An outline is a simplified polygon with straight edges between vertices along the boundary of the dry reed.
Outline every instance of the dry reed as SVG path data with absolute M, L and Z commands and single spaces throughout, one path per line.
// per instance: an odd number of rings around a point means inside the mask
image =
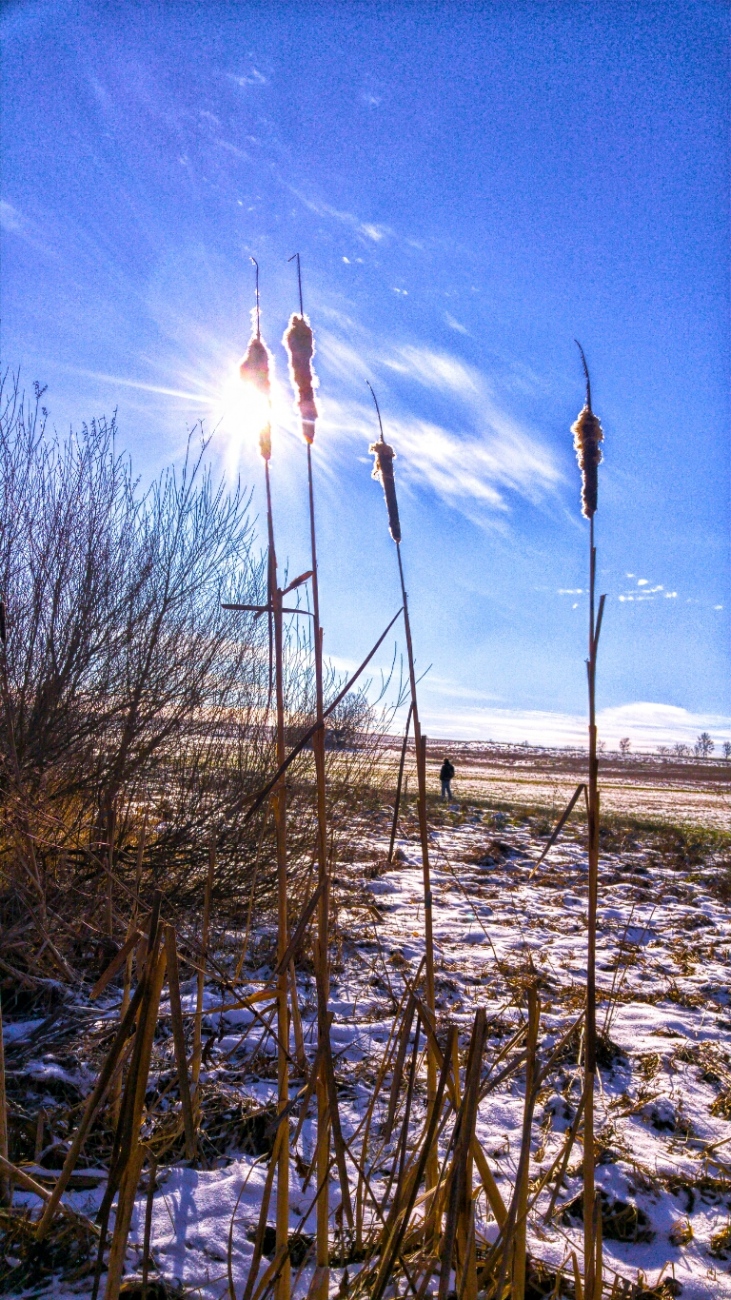
M 376 458 L 373 477 L 381 479 L 384 486 L 391 536 L 395 543 L 401 592 L 407 653 L 417 770 L 419 831 L 421 840 L 424 913 L 426 1005 L 425 1022 L 427 1029 L 433 1029 L 435 1022 L 435 985 L 432 899 L 427 816 L 426 757 L 426 737 L 422 734 L 418 709 L 414 655 L 408 601 L 401 552 L 401 532 L 393 472 L 393 450 L 385 443 L 380 410 L 374 390 L 368 382 L 379 421 L 380 439 L 369 448 Z M 433 1101 L 436 1086 L 437 1064 L 431 1049 L 428 1054 L 428 1098 Z M 427 1173 L 429 1186 L 433 1188 L 437 1175 L 437 1150 L 429 1154 Z
M 307 446 L 307 470 L 311 560 L 310 578 L 313 602 L 312 635 L 315 673 L 315 707 L 317 730 L 313 738 L 317 803 L 318 925 L 315 960 L 318 1042 L 316 1167 L 318 1184 L 315 1282 L 313 1286 L 313 1300 L 327 1300 L 329 1285 L 329 1199 L 330 1131 L 332 1126 L 338 1143 L 340 1130 L 337 1095 L 329 1086 L 329 1075 L 332 1071 L 330 1036 L 330 1020 L 328 1015 L 330 947 L 328 832 L 325 745 L 324 675 L 323 668 L 323 632 L 320 619 L 319 581 L 312 456 L 317 410 L 314 399 L 315 376 L 312 367 L 314 336 L 303 310 L 300 254 L 296 255 L 301 314 L 292 316 L 283 340 L 289 356 L 289 369 L 301 418 L 302 433 Z
M 589 627 L 587 667 L 589 752 L 587 796 L 589 877 L 588 882 L 587 935 L 586 1016 L 584 1043 L 584 1144 L 583 1167 L 584 1241 L 584 1282 L 585 1300 L 598 1300 L 602 1288 L 601 1267 L 601 1238 L 595 1228 L 597 1195 L 595 1186 L 594 1099 L 596 1072 L 596 959 L 599 855 L 599 818 L 598 755 L 596 713 L 596 664 L 605 597 L 601 597 L 598 609 L 595 613 L 596 549 L 594 537 L 594 516 L 597 506 L 598 478 L 597 468 L 601 458 L 599 443 L 602 437 L 601 426 L 592 411 L 589 371 L 583 350 L 578 342 L 586 381 L 586 404 L 573 428 L 582 476 L 582 509 L 590 523 L 589 542 Z
M 8 1141 L 7 1108 L 3 1030 L 2 1007 L 0 1002 L 0 1157 L 7 1161 L 9 1156 Z M 0 1205 L 8 1202 L 10 1198 L 10 1187 L 5 1178 L 0 1175 Z

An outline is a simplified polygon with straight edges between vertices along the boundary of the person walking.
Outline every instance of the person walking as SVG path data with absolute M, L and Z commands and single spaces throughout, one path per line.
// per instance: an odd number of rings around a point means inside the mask
M 451 782 L 455 774 L 455 769 L 448 757 L 445 757 L 440 771 L 441 791 L 441 798 L 444 800 L 452 801 Z

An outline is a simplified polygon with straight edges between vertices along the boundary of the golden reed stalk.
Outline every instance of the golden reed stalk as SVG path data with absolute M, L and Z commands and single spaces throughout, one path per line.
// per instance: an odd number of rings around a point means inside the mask
M 598 498 L 598 466 L 601 461 L 601 444 L 603 434 L 600 423 L 592 410 L 589 372 L 583 350 L 578 342 L 586 381 L 586 402 L 572 429 L 582 480 L 582 512 L 590 520 L 589 653 L 587 662 L 589 717 L 588 845 L 588 880 L 586 1026 L 584 1054 L 584 1148 L 583 1171 L 584 1263 L 584 1300 L 598 1300 L 602 1290 L 600 1233 L 596 1232 L 596 1205 L 594 1127 L 594 1099 L 596 1068 L 596 952 L 599 850 L 599 798 L 595 686 L 598 643 L 605 597 L 601 597 L 598 614 L 595 619 L 596 549 L 594 542 L 594 519 Z
M 259 429 L 260 452 L 264 460 L 267 510 L 268 547 L 268 582 L 267 609 L 274 633 L 274 678 L 276 709 L 276 747 L 277 769 L 281 768 L 285 756 L 284 723 L 284 672 L 282 592 L 278 586 L 269 465 L 271 454 L 271 431 L 270 408 L 271 394 L 270 355 L 261 338 L 259 303 L 258 265 L 252 257 L 256 270 L 256 304 L 253 316 L 256 327 L 240 366 L 240 377 L 264 397 L 266 415 Z M 280 1116 L 286 1113 L 289 1100 L 289 1035 L 288 972 L 282 960 L 288 948 L 287 835 L 286 785 L 282 775 L 271 791 L 276 833 L 278 911 L 278 964 L 280 968 L 278 979 L 278 1111 Z M 276 1300 L 290 1300 L 291 1269 L 288 1254 L 289 1226 L 289 1134 L 286 1120 L 279 1129 L 272 1160 L 277 1169 L 276 1224 L 276 1250 L 283 1262 L 275 1286 Z
M 312 1300 L 327 1300 L 329 1289 L 329 1186 L 331 1107 L 337 1107 L 337 1099 L 329 1085 L 332 1068 L 330 1056 L 329 987 L 329 871 L 328 863 L 324 707 L 323 638 L 320 616 L 318 569 L 312 455 L 318 413 L 314 397 L 317 381 L 312 364 L 315 348 L 312 328 L 303 310 L 300 256 L 296 253 L 300 304 L 300 312 L 291 316 L 283 341 L 289 360 L 289 372 L 301 421 L 301 429 L 307 448 L 308 493 L 310 528 L 316 709 L 318 729 L 313 738 L 317 794 L 318 923 L 315 959 L 318 1017 L 318 1058 L 320 1062 L 316 1086 L 318 1120 L 316 1158 L 318 1195 L 317 1200 L 316 1260 Z M 343 1205 L 350 1204 L 346 1186 L 342 1189 Z
M 416 756 L 418 788 L 418 810 L 422 855 L 425 937 L 426 1008 L 431 1019 L 431 1029 L 435 1024 L 435 985 L 432 898 L 430 872 L 426 792 L 426 737 L 422 735 L 418 710 L 415 668 L 408 602 L 401 553 L 401 531 L 393 468 L 394 450 L 385 442 L 379 407 L 374 391 L 369 384 L 378 416 L 381 438 L 370 446 L 369 451 L 375 458 L 372 476 L 382 484 L 387 508 L 390 533 L 396 545 L 402 600 L 409 673 Z M 429 1106 L 433 1104 L 437 1085 L 437 1062 L 431 1049 L 427 1056 L 427 1097 Z M 428 1153 L 426 1169 L 428 1189 L 436 1185 L 438 1174 L 438 1160 L 436 1147 Z

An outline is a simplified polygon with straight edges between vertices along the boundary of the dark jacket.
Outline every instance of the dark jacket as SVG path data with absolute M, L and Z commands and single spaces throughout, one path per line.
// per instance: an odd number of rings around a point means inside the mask
M 447 782 L 451 781 L 455 774 L 455 770 L 452 764 L 447 760 L 445 760 L 440 771 L 440 781 Z

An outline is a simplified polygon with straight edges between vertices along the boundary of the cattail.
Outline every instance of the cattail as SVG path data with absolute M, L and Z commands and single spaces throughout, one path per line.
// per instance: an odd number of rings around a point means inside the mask
M 270 356 L 267 348 L 257 332 L 251 339 L 245 355 L 240 365 L 240 375 L 243 381 L 250 383 L 265 398 L 268 410 L 270 399 Z M 261 454 L 267 462 L 271 456 L 271 425 L 268 418 L 260 429 L 259 437 Z
M 317 385 L 317 379 L 312 368 L 312 358 L 314 354 L 314 345 L 313 332 L 305 315 L 293 314 L 283 339 L 284 344 L 289 356 L 289 366 L 291 379 L 297 394 L 297 404 L 301 416 L 303 436 L 309 444 L 313 444 L 315 432 L 315 422 L 318 417 L 314 396 L 314 389 Z
M 587 385 L 586 403 L 570 430 L 574 435 L 574 445 L 582 477 L 582 512 L 588 519 L 593 516 L 597 508 L 598 486 L 598 467 L 602 460 L 601 445 L 603 433 L 599 420 L 592 411 L 589 374 L 583 350 L 577 342 L 581 354 Z
M 389 522 L 389 529 L 394 542 L 401 543 L 401 532 L 393 466 L 395 455 L 394 449 L 381 438 L 369 447 L 369 451 L 375 458 L 372 477 L 380 481 L 383 487 L 387 507 Z

